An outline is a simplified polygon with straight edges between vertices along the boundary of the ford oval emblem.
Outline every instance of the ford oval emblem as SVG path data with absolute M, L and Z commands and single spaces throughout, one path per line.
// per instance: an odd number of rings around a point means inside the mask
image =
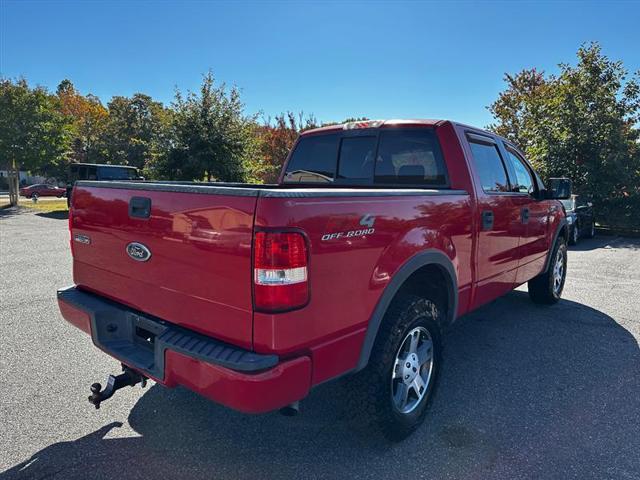
M 151 257 L 151 253 L 149 249 L 144 245 L 140 243 L 136 242 L 132 242 L 127 245 L 126 250 L 127 254 L 133 259 L 137 261 L 142 262 L 148 261 Z

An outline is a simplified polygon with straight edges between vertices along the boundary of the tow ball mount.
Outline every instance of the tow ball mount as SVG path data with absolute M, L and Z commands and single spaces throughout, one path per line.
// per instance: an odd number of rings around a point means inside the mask
M 103 391 L 100 383 L 95 383 L 91 385 L 90 389 L 92 393 L 88 398 L 89 402 L 93 404 L 97 410 L 102 402 L 110 398 L 118 390 L 127 386 L 133 386 L 140 383 L 143 389 L 146 386 L 147 378 L 135 371 L 124 365 L 122 365 L 123 373 L 117 376 L 109 375 L 105 389 Z

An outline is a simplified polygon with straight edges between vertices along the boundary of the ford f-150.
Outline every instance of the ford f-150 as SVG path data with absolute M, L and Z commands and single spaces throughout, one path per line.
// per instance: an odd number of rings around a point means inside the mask
M 58 292 L 59 307 L 66 320 L 90 335 L 95 346 L 122 362 L 124 373 L 109 377 L 108 385 L 92 384 L 90 400 L 97 408 L 118 389 L 151 379 L 168 387 L 182 385 L 218 403 L 245 412 L 256 413 L 282 409 L 294 410 L 315 386 L 341 376 L 350 376 L 348 399 L 390 439 L 403 439 L 422 422 L 438 376 L 442 354 L 442 333 L 455 319 L 527 282 L 531 300 L 549 305 L 559 300 L 566 276 L 568 231 L 561 199 L 570 196 L 570 184 L 563 178 L 546 187 L 517 146 L 490 132 L 449 121 L 408 120 L 355 122 L 306 131 L 298 138 L 275 185 L 148 181 L 76 182 L 69 215 L 74 285 Z

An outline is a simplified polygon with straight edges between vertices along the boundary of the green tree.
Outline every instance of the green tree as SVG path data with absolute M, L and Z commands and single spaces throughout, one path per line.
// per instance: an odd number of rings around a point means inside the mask
M 69 124 L 65 116 L 60 112 L 57 98 L 40 87 L 30 88 L 26 80 L 22 79 L 14 82 L 8 79 L 0 79 L 0 157 L 15 173 L 19 168 L 39 172 L 48 164 L 54 164 L 63 160 L 69 144 Z M 14 192 L 15 184 L 11 184 L 11 203 L 18 203 Z
M 150 96 L 140 93 L 135 93 L 131 98 L 119 96 L 113 97 L 108 104 L 108 121 L 104 132 L 103 141 L 107 163 L 131 165 L 143 169 L 147 164 L 156 162 L 158 157 L 165 155 L 168 148 L 168 132 L 171 114 L 161 103 L 153 100 Z
M 621 201 L 630 212 L 630 202 L 637 202 L 640 208 L 640 161 L 639 152 L 640 90 L 637 73 L 629 78 L 622 62 L 611 60 L 604 55 L 597 42 L 580 48 L 577 53 L 577 65 L 561 64 L 559 74 L 546 76 L 535 69 L 523 71 L 514 76 L 506 75 L 507 88 L 489 108 L 497 121 L 490 128 L 519 145 L 545 178 L 556 176 L 567 176 L 571 178 L 576 192 L 593 196 L 595 206 L 601 219 L 620 212 Z
M 195 180 L 242 181 L 246 179 L 246 153 L 255 149 L 255 116 L 245 116 L 239 90 L 234 87 L 228 90 L 224 84 L 216 86 L 213 75 L 210 71 L 204 78 L 199 93 L 190 92 L 185 96 L 177 90 L 173 104 L 174 114 L 172 125 L 173 144 L 167 159 L 158 166 L 163 175 L 171 178 Z

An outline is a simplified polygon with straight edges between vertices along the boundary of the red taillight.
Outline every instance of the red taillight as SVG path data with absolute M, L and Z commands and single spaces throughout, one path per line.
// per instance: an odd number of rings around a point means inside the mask
M 308 302 L 309 294 L 307 270 L 308 258 L 307 246 L 303 234 L 296 232 L 257 232 L 255 236 L 254 249 L 254 298 L 256 310 L 274 312 L 295 309 L 303 306 Z

